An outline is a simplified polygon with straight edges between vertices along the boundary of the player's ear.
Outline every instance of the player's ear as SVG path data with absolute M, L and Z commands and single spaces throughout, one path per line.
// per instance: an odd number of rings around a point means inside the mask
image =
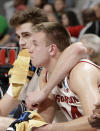
M 94 53 L 94 49 L 93 48 L 89 48 L 88 51 L 88 55 L 90 56 Z
M 57 46 L 55 44 L 51 44 L 49 48 L 49 52 L 51 56 L 55 56 L 57 52 Z

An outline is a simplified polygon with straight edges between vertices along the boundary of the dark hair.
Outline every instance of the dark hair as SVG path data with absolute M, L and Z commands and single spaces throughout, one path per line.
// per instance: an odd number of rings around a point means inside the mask
M 14 7 L 16 8 L 20 5 L 27 5 L 28 1 L 29 0 L 14 0 Z
M 49 3 L 48 3 L 44 5 L 43 8 L 48 5 L 50 5 L 51 6 L 54 13 L 57 13 L 55 8 L 54 5 L 55 4 Z
M 26 8 L 25 10 L 21 11 L 17 11 L 14 15 L 10 20 L 10 25 L 13 27 L 15 27 L 19 25 L 23 24 L 27 22 L 30 22 L 34 25 L 38 24 L 42 22 L 47 22 L 48 20 L 47 16 L 46 15 L 43 11 L 44 10 L 42 10 L 38 8 L 34 7 L 32 8 Z
M 92 21 L 96 21 L 97 19 L 96 15 L 94 10 L 90 8 L 87 8 L 83 10 L 82 13 L 83 24 L 85 25 L 89 22 Z
M 47 45 L 49 45 L 53 43 L 54 44 L 58 47 L 59 51 L 62 51 L 71 44 L 71 41 L 69 33 L 62 25 L 57 22 L 45 22 L 40 24 L 39 24 L 34 27 L 33 26 L 33 31 L 36 32 L 41 32 L 45 33 L 47 40 L 46 38 L 47 42 Z
M 64 14 L 68 17 L 69 21 L 69 26 L 71 26 L 80 25 L 79 21 L 75 12 L 71 10 L 65 12 L 62 14 Z
M 42 9 L 44 5 L 48 3 L 48 0 L 41 0 L 41 1 L 40 5 L 36 5 L 34 6 Z

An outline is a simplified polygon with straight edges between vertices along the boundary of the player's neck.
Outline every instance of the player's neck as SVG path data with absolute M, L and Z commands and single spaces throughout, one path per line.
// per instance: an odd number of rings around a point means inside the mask
M 62 54 L 60 53 L 58 53 L 54 58 L 53 56 L 45 67 L 45 68 L 49 73 L 53 73 L 52 72 L 54 69 L 58 60 L 60 55 Z

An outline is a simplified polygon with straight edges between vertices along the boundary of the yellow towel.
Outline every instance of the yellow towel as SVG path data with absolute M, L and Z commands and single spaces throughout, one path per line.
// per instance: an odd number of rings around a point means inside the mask
M 27 111 L 31 113 L 28 117 L 30 118 L 30 120 L 21 122 L 22 123 L 17 123 L 15 124 L 16 128 L 16 131 L 31 131 L 29 130 L 33 127 L 40 127 L 47 124 L 41 116 L 37 113 L 33 111 Z
M 14 98 L 18 98 L 19 94 L 21 90 L 21 89 L 27 81 L 27 77 L 29 70 L 29 65 L 30 67 L 29 61 L 30 63 L 30 57 L 29 53 L 27 49 L 24 49 L 20 51 L 18 55 L 18 58 L 15 60 L 13 68 L 9 70 L 8 74 L 12 76 L 9 78 L 9 83 L 12 84 L 12 95 Z

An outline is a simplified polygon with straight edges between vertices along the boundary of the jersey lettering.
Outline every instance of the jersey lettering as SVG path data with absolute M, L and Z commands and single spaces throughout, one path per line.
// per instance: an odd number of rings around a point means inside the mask
M 69 113 L 65 107 L 61 107 L 63 110 L 64 111 L 67 113 L 70 118 L 75 119 L 81 117 L 83 115 L 77 110 L 79 109 L 75 106 L 71 106 L 71 113 L 70 111 L 71 115 Z
M 55 97 L 57 102 L 62 102 L 71 103 L 75 103 L 79 102 L 78 99 L 75 98 L 75 96 L 68 97 L 66 96 L 56 95 Z

